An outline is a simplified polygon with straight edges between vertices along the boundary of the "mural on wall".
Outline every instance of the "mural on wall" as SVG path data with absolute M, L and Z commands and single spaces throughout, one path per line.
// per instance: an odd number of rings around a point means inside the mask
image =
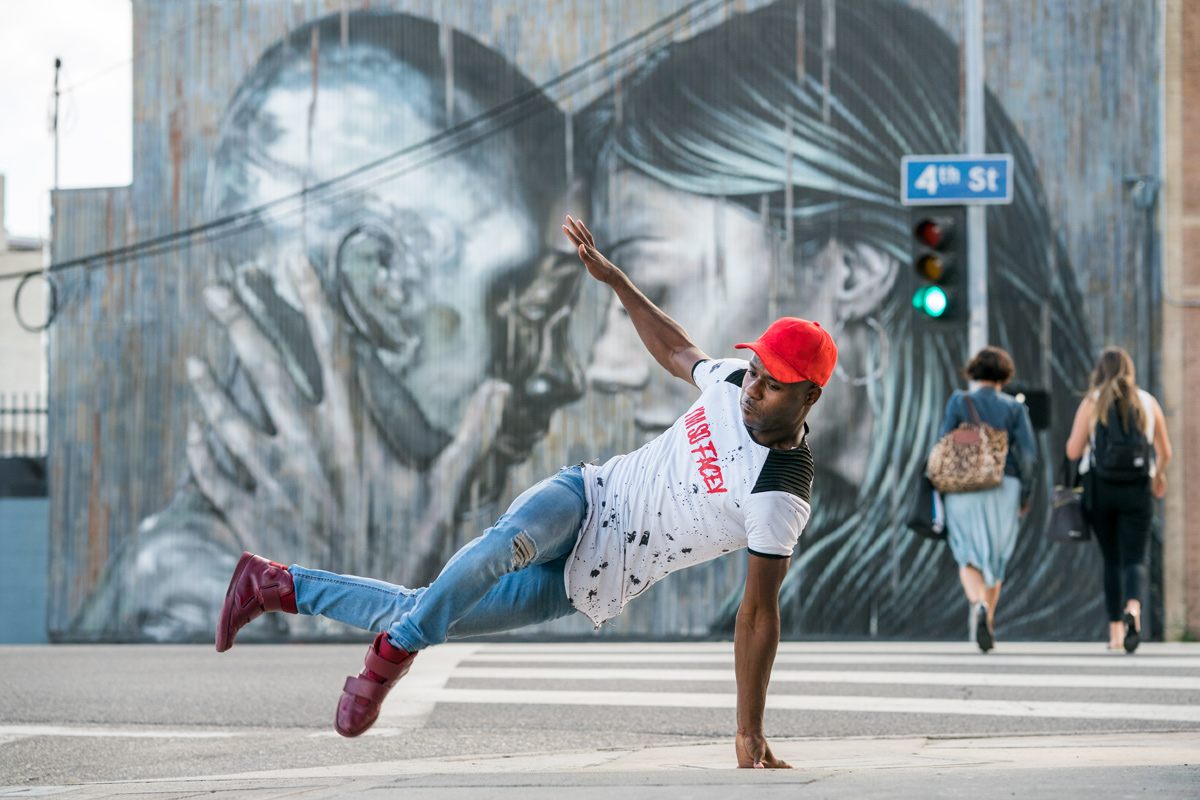
M 645 57 L 636 71 L 570 118 L 501 56 L 468 36 L 403 13 L 361 12 L 315 20 L 266 51 L 240 85 L 221 122 L 208 171 L 205 213 L 210 220 L 239 219 L 234 233 L 212 240 L 216 280 L 202 298 L 220 335 L 212 353 L 194 353 L 187 366 L 198 412 L 187 433 L 188 478 L 167 507 L 150 517 L 113 557 L 71 626 L 74 634 L 174 640 L 209 636 L 234 562 L 244 548 L 276 559 L 418 585 L 513 492 L 505 477 L 523 462 L 559 466 L 572 460 L 608 457 L 631 427 L 648 439 L 667 427 L 694 399 L 693 388 L 670 378 L 647 355 L 618 303 L 602 292 L 580 290 L 581 268 L 557 229 L 564 211 L 582 212 L 606 252 L 708 352 L 723 353 L 783 313 L 815 319 L 833 331 L 841 351 L 838 369 L 812 419 L 811 445 L 817 460 L 813 512 L 781 594 L 785 636 L 962 636 L 966 612 L 949 552 L 903 529 L 909 494 L 967 357 L 965 328 L 914 335 L 906 290 L 910 215 L 897 201 L 901 155 L 960 151 L 959 50 L 932 19 L 893 0 L 783 0 L 726 21 Z M 1075 277 L 1056 237 L 1033 159 L 1003 108 L 988 95 L 988 151 L 1014 154 L 1016 201 L 988 211 L 992 341 L 1013 353 L 1021 380 L 1052 392 L 1055 426 L 1040 437 L 1042 469 L 1056 463 L 1092 353 Z M 1059 576 L 1093 568 L 1096 554 L 1044 541 L 1044 486 L 1024 522 L 1000 633 L 1011 638 L 1076 638 L 1102 626 L 1098 582 L 1062 586 Z M 720 573 L 719 594 L 704 611 L 710 635 L 730 634 L 742 584 L 714 563 L 673 575 L 646 594 L 669 599 Z M 246 634 L 340 635 L 331 622 L 291 618 Z M 627 415 L 596 418 L 601 396 L 627 396 Z M 572 432 L 571 445 L 543 438 L 553 425 Z M 634 632 L 671 634 L 649 622 Z
M 174 639 L 211 630 L 232 566 L 243 549 L 409 583 L 430 579 L 454 539 L 455 520 L 465 493 L 495 495 L 507 464 L 526 455 L 556 406 L 580 396 L 582 375 L 566 343 L 566 317 L 579 277 L 570 248 L 546 248 L 543 231 L 559 214 L 564 188 L 563 115 L 508 63 L 464 34 L 441 39 L 437 25 L 404 14 L 351 14 L 345 42 L 337 15 L 303 27 L 264 54 L 229 105 L 210 164 L 205 203 L 210 220 L 249 214 L 235 235 L 213 242 L 222 280 L 205 290 L 203 301 L 233 347 L 228 365 L 193 357 L 187 372 L 203 415 L 188 427 L 189 482 L 166 510 L 149 518 L 113 563 L 74 627 Z M 376 186 L 339 186 L 293 207 L 278 202 L 407 150 L 416 157 Z M 487 111 L 521 98 L 521 115 L 486 120 Z M 181 553 L 189 554 L 188 581 L 176 580 Z M 474 121 L 464 134 L 448 135 L 463 121 Z M 166 596 L 144 590 L 161 585 Z
M 632 278 L 700 342 L 745 342 L 780 312 L 815 319 L 830 327 L 840 347 L 839 366 L 813 417 L 810 440 L 817 462 L 813 514 L 782 587 L 783 625 L 797 635 L 957 635 L 965 616 L 952 561 L 943 548 L 914 537 L 903 525 L 911 490 L 939 427 L 948 395 L 964 384 L 958 369 L 968 360 L 965 326 L 914 334 L 906 270 L 910 269 L 910 214 L 898 203 L 899 165 L 903 154 L 959 152 L 959 50 L 927 16 L 894 2 L 780 2 L 738 17 L 681 44 L 633 79 L 626 95 L 595 112 L 611 130 L 599 148 L 593 219 Z M 1012 353 L 1022 379 L 1052 391 L 1058 425 L 1042 440 L 1042 467 L 1058 459 L 1091 351 L 1074 275 L 1054 235 L 1035 165 L 1004 110 L 988 94 L 987 151 L 1014 154 L 1017 193 L 1013 205 L 988 210 L 992 341 Z M 1009 636 L 1045 636 L 1051 629 L 1043 616 L 1052 613 L 1065 634 L 1094 627 L 1094 587 L 1083 582 L 1064 593 L 1057 576 L 1085 565 L 1094 553 L 1057 549 L 1041 537 L 1046 502 L 1042 493 L 1025 519 L 1014 574 L 1022 577 L 1005 602 Z M 640 391 L 636 423 L 653 431 L 686 409 L 692 394 L 642 355 L 630 324 L 614 300 L 587 369 L 599 384 Z M 741 588 L 735 583 L 714 628 L 731 632 Z

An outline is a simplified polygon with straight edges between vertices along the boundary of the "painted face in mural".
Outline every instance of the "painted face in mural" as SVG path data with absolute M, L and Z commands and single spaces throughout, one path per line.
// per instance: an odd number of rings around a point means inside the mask
M 846 321 L 874 313 L 893 286 L 899 265 L 895 259 L 866 244 L 846 245 L 832 238 L 817 248 L 810 259 L 782 264 L 778 229 L 738 203 L 677 190 L 630 167 L 619 168 L 596 194 L 594 215 L 604 240 L 611 241 L 610 255 L 648 296 L 687 330 L 694 340 L 714 350 L 757 338 L 768 320 L 786 314 L 819 321 L 839 335 L 840 362 L 861 366 L 866 359 L 855 336 L 847 332 Z M 630 392 L 634 398 L 634 423 L 650 437 L 668 427 L 694 400 L 694 389 L 659 369 L 638 341 L 636 332 L 619 302 L 609 302 L 602 332 L 593 346 L 586 376 L 598 390 Z M 821 422 L 813 431 L 814 446 L 830 457 L 824 462 L 851 481 L 861 478 L 872 418 L 861 392 L 850 391 L 855 379 L 842 369 L 827 386 Z M 784 275 L 795 284 L 785 307 L 772 300 Z
M 816 468 L 814 512 L 780 593 L 784 624 L 805 631 L 921 629 L 958 622 L 958 610 L 928 587 L 952 596 L 957 582 L 932 576 L 938 568 L 906 529 L 903 516 L 949 395 L 961 382 L 955 366 L 966 361 L 966 330 L 914 331 L 902 267 L 910 259 L 911 216 L 898 198 L 899 166 L 905 154 L 959 151 L 959 48 L 934 21 L 908 4 L 891 0 L 779 0 L 726 20 L 667 50 L 577 118 L 576 142 L 590 143 L 594 227 L 613 256 L 710 353 L 757 335 L 775 315 L 792 314 L 817 320 L 833 333 L 839 348 L 838 367 L 811 422 Z M 1013 205 L 988 210 L 989 291 L 1011 299 L 995 306 L 990 330 L 1029 375 L 1056 382 L 1038 336 L 1051 333 L 1076 372 L 1088 340 L 1064 257 L 1056 243 L 1032 158 L 1001 106 L 987 95 L 988 148 L 1015 154 L 1019 190 Z M 627 360 L 633 352 L 629 323 L 611 308 L 592 351 L 592 382 L 632 392 L 639 417 L 665 422 L 684 408 L 695 393 Z M 1049 563 L 1035 536 L 1027 536 L 1029 565 Z M 725 606 L 730 631 L 740 598 L 733 595 Z M 917 595 L 927 598 L 917 614 L 907 599 Z M 1031 514 L 1023 523 L 1033 529 L 1041 522 Z
M 566 164 L 562 114 L 508 59 L 465 34 L 412 15 L 369 10 L 330 15 L 304 24 L 264 51 L 239 85 L 221 119 L 206 176 L 204 218 L 221 223 L 208 251 L 217 267 L 201 297 L 227 349 L 190 355 L 186 370 L 200 412 L 187 421 L 188 478 L 171 507 L 149 517 L 117 557 L 77 623 L 81 631 L 113 626 L 163 640 L 207 632 L 220 609 L 229 571 L 243 546 L 353 574 L 386 569 L 391 580 L 415 586 L 431 578 L 462 533 L 463 512 L 488 504 L 500 493 L 508 467 L 526 456 L 556 407 L 581 393 L 581 375 L 566 346 L 566 326 L 579 272 L 544 242 L 541 223 L 558 219 Z M 308 636 L 327 635 L 330 629 L 301 620 L 291 631 Z M 186 141 L 208 142 L 211 120 L 188 121 L 201 135 Z M 140 594 L 137 586 L 173 586 L 173 594 Z M 187 580 L 176 580 L 181 552 L 189 559 Z M 252 23 L 246 42 L 261 33 Z
M 527 200 L 517 188 L 517 154 L 508 136 L 498 136 L 458 154 L 437 154 L 436 161 L 331 202 L 313 204 L 302 214 L 268 219 L 269 230 L 233 266 L 252 290 L 273 290 L 294 308 L 299 306 L 280 272 L 289 248 L 308 249 L 351 323 L 373 346 L 382 363 L 401 380 L 430 424 L 443 431 L 454 431 L 471 392 L 485 376 L 493 346 L 488 309 L 489 293 L 537 257 L 540 234 Z M 306 64 L 299 62 L 246 100 L 257 124 L 240 132 L 247 157 L 216 162 L 213 175 L 218 191 L 234 184 L 243 190 L 238 199 L 251 208 L 346 173 L 440 133 L 436 121 L 444 115 L 433 79 L 398 63 L 381 64 L 375 47 L 350 47 L 329 65 L 316 92 Z M 480 113 L 469 98 L 460 98 L 456 111 L 469 117 Z

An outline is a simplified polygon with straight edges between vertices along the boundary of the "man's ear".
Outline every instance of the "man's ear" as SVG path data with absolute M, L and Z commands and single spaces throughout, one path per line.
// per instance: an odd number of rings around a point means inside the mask
M 823 388 L 815 383 L 810 382 L 810 385 L 805 393 L 805 406 L 813 406 L 819 399 L 823 392 Z

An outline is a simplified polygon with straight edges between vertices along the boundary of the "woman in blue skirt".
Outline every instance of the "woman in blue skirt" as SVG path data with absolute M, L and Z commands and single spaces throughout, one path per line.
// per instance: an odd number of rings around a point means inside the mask
M 967 397 L 982 422 L 1007 433 L 1009 445 L 1004 475 L 1001 486 L 981 491 L 945 494 L 944 503 L 950 548 L 960 568 L 960 580 L 971 607 L 969 621 L 970 636 L 986 654 L 994 645 L 994 615 L 1006 568 L 1015 548 L 1020 519 L 1028 510 L 1036 468 L 1037 450 L 1029 414 L 1024 404 L 1000 391 L 1015 374 L 1014 362 L 1002 348 L 988 346 L 977 353 L 963 370 L 965 376 L 979 387 L 967 393 L 957 389 L 949 399 L 939 437 L 972 419 Z

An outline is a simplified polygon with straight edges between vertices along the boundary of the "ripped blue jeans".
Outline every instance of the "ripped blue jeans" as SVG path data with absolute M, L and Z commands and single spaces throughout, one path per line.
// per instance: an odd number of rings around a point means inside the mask
M 581 466 L 567 468 L 524 491 L 493 526 L 457 552 L 428 587 L 411 589 L 377 580 L 291 566 L 298 613 L 324 616 L 368 631 L 386 631 L 395 645 L 411 653 L 453 639 L 506 631 L 561 617 L 575 611 L 566 594 L 564 574 L 566 561 L 575 544 L 587 509 Z

